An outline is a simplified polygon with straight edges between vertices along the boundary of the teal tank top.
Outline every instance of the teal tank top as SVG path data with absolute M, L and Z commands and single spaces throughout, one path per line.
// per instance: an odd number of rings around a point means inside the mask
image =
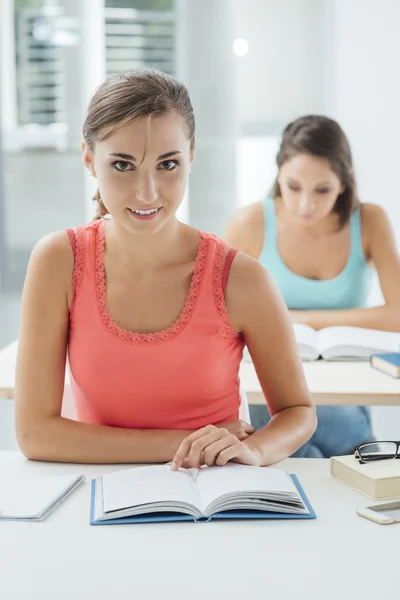
M 265 227 L 264 244 L 259 261 L 268 270 L 281 292 L 288 308 L 294 310 L 328 310 L 366 307 L 371 281 L 372 272 L 366 261 L 362 245 L 360 211 L 355 211 L 350 218 L 351 249 L 349 258 L 344 268 L 338 276 L 328 280 L 313 280 L 299 275 L 293 272 L 286 266 L 278 252 L 275 202 L 269 197 L 263 201 Z

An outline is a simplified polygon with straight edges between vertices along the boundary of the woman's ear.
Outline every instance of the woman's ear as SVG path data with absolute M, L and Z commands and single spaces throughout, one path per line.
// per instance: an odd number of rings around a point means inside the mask
M 193 143 L 193 144 L 190 151 L 190 165 L 191 167 L 193 160 L 194 162 L 195 154 L 195 143 Z
M 93 154 L 88 147 L 87 143 L 84 140 L 82 143 L 82 154 L 83 162 L 85 166 L 93 177 L 96 177 L 96 175 L 94 167 L 94 159 Z

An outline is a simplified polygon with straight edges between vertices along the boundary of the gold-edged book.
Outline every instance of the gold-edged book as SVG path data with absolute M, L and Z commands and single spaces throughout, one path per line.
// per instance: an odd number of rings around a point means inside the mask
M 331 457 L 330 462 L 330 469 L 332 477 L 343 483 L 373 500 L 383 500 L 396 498 L 400 498 L 400 460 L 397 459 L 385 461 L 378 461 L 366 464 L 360 464 L 356 458 L 352 455 Z

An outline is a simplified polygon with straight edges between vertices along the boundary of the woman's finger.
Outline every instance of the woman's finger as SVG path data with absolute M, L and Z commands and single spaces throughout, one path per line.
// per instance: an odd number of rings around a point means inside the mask
M 181 466 L 181 468 L 189 468 L 189 466 L 187 460 L 188 459 L 185 459 Z M 166 463 L 165 466 L 168 466 L 172 468 L 173 463 L 174 462 L 170 461 Z
M 188 462 L 190 466 L 196 468 L 200 468 L 203 463 L 202 457 L 204 460 L 204 454 L 207 448 L 215 442 L 224 438 L 232 436 L 226 430 L 216 428 L 212 431 L 199 438 L 193 442 L 187 454 Z
M 255 428 L 252 425 L 245 422 L 243 423 L 244 427 L 244 431 L 248 434 L 251 434 L 255 432 Z
M 216 459 L 222 451 L 235 445 L 238 441 L 236 437 L 232 435 L 228 436 L 225 436 L 221 439 L 211 444 L 204 450 L 203 455 L 203 460 L 202 462 L 208 466 L 212 466 L 216 464 Z
M 220 431 L 212 425 L 209 425 L 194 432 L 185 438 L 181 443 L 172 461 L 171 468 L 172 470 L 176 470 L 180 468 L 188 454 L 193 442 L 207 434 L 215 430 Z
M 220 466 L 225 466 L 229 461 L 234 459 L 237 458 L 237 457 L 240 452 L 240 448 L 239 450 L 238 445 L 232 445 L 222 450 L 218 455 L 215 460 L 215 465 Z

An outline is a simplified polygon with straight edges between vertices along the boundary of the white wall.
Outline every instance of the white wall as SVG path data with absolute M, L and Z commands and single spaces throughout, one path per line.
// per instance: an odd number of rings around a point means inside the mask
M 239 139 L 236 147 L 237 163 L 238 167 L 236 176 L 237 194 L 237 198 L 238 206 L 245 206 L 262 200 L 271 188 L 277 172 L 276 161 L 276 155 L 279 149 L 280 136 L 252 136 Z M 234 212 L 234 206 L 231 211 Z
M 240 120 L 246 122 L 275 121 L 279 120 L 285 122 L 304 113 L 322 112 L 324 108 L 325 20 L 325 3 L 319 0 L 232 0 L 234 9 L 235 21 L 234 29 L 236 38 L 245 38 L 249 44 L 249 51 L 247 56 L 237 61 L 238 91 L 238 111 Z
M 3 160 L 5 195 L 4 199 L 6 219 L 5 224 L 5 231 L 7 244 L 11 250 L 30 250 L 39 239 L 52 231 L 76 226 L 85 222 L 85 210 L 83 180 L 83 165 L 79 151 L 59 153 L 53 150 L 3 154 Z
M 399 167 L 400 151 L 399 141 L 400 137 L 400 2 L 396 0 L 332 0 L 332 64 L 333 76 L 332 115 L 339 120 L 349 137 L 355 159 L 356 172 L 361 200 L 382 204 L 389 212 L 399 241 L 400 237 Z
M 400 156 L 400 36 L 399 32 L 400 16 L 400 2 L 396 0 L 332 0 L 330 20 L 331 59 L 327 66 L 332 71 L 330 114 L 339 121 L 349 137 L 355 160 L 356 173 L 361 200 L 380 204 L 388 210 L 400 246 L 399 162 Z M 373 418 L 377 435 L 384 439 L 400 439 L 400 407 L 373 407 Z

